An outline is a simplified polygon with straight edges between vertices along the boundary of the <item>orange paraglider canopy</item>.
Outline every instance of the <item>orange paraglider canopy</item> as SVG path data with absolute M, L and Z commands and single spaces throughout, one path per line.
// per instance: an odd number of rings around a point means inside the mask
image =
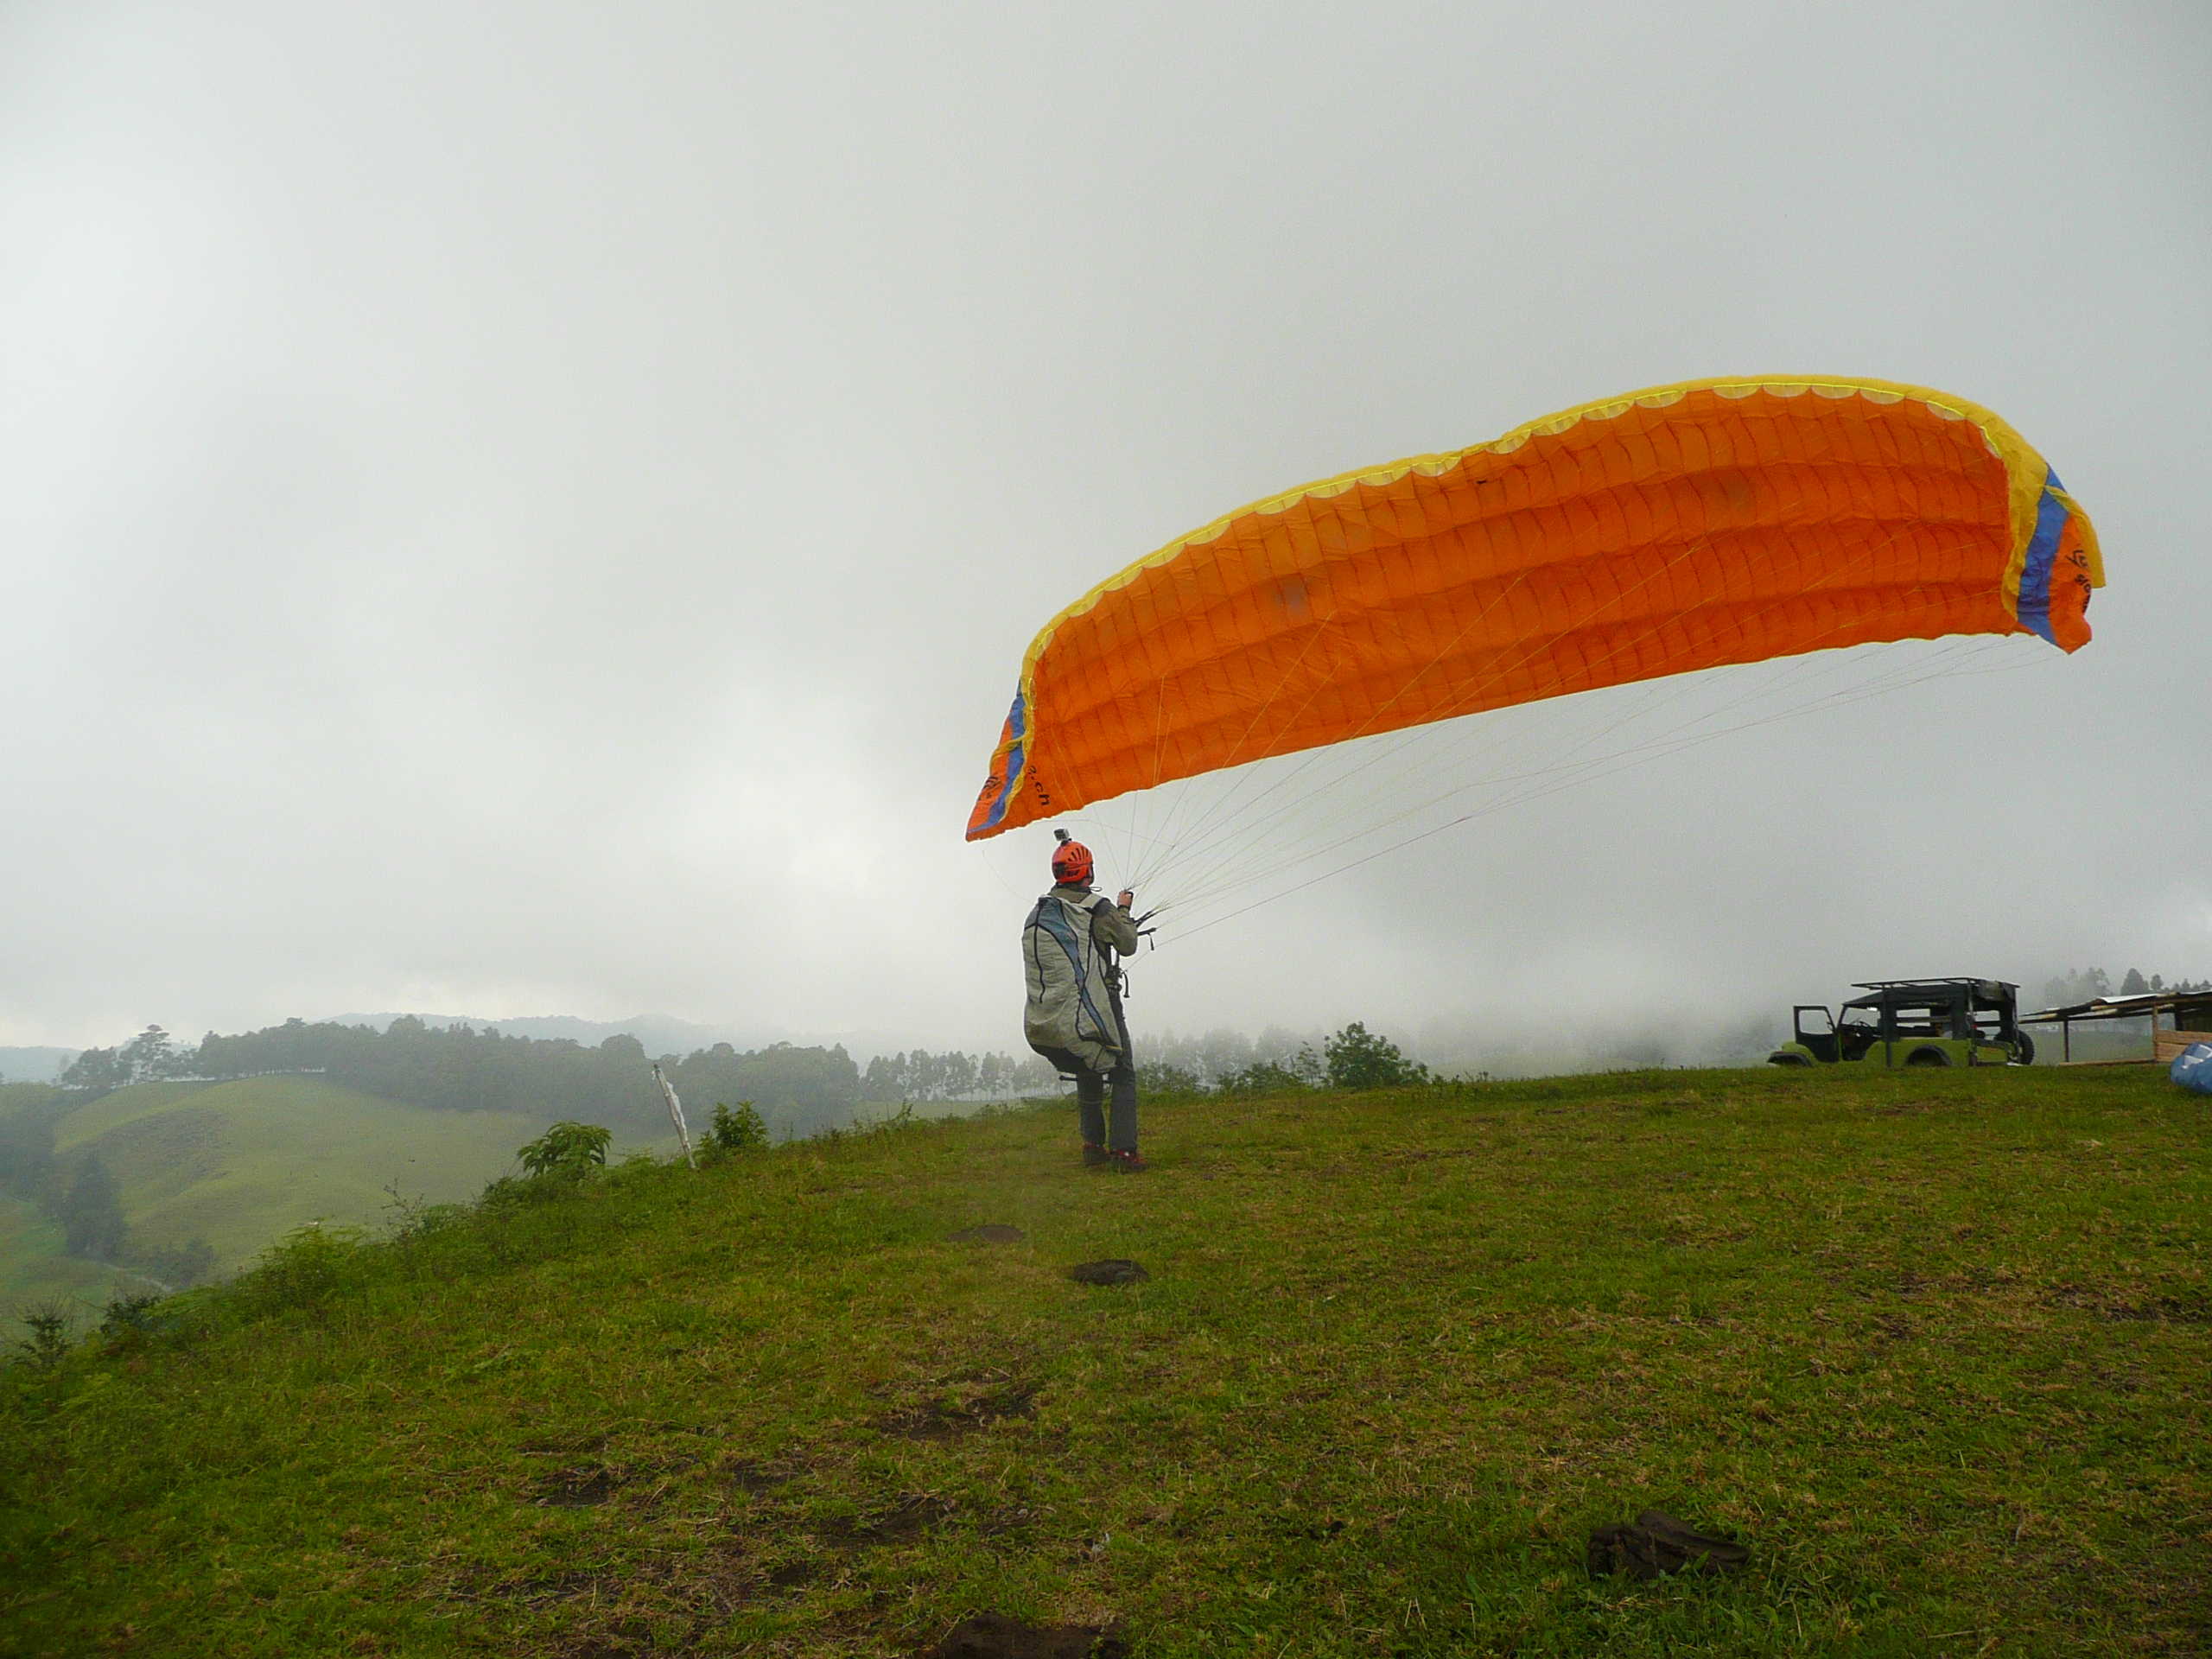
M 1994 413 L 1942 392 L 1877 381 L 1770 377 L 1695 382 L 1631 394 L 1531 423 L 1491 443 L 1340 475 L 1246 507 L 1133 563 L 1059 613 L 1035 638 L 967 834 L 971 840 L 1175 779 L 1381 732 L 1618 683 L 1832 648 L 1955 634 L 2033 632 L 2069 652 L 2087 642 L 2088 593 L 2104 580 L 2094 530 L 2042 459 Z

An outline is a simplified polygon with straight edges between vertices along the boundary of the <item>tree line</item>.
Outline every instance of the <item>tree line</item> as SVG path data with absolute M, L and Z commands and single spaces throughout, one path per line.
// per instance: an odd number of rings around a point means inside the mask
M 1180 1035 L 1172 1032 L 1138 1045 L 1141 1077 L 1149 1077 L 1159 1089 L 1217 1090 L 1230 1092 L 1259 1092 L 1278 1086 L 1317 1087 L 1326 1080 L 1325 1039 L 1317 1033 L 1300 1033 L 1270 1026 L 1255 1037 L 1222 1027 L 1198 1035 Z
M 378 1097 L 439 1109 L 514 1111 L 555 1119 L 609 1120 L 637 1126 L 665 1122 L 665 1107 L 650 1076 L 651 1059 L 637 1038 L 618 1033 L 591 1047 L 571 1039 L 503 1035 L 496 1027 L 436 1026 L 404 1015 L 385 1028 L 292 1020 L 258 1031 L 227 1036 L 209 1033 L 195 1046 L 180 1045 L 157 1024 L 114 1048 L 86 1050 L 65 1071 L 59 1083 L 66 1090 L 103 1092 L 139 1083 L 168 1080 L 219 1081 L 260 1075 L 310 1073 Z M 664 1070 L 686 1102 L 749 1101 L 786 1135 L 801 1135 L 849 1119 L 861 1097 L 859 1071 L 845 1050 L 778 1044 L 751 1052 L 719 1044 L 686 1055 L 660 1057 Z
M 861 1098 L 874 1103 L 1002 1099 L 1055 1093 L 1057 1072 L 1051 1064 L 1034 1055 L 1016 1056 L 994 1052 L 971 1056 L 959 1050 L 939 1053 L 917 1050 L 874 1057 L 862 1074 Z
M 1201 1039 L 1166 1039 L 1154 1058 L 1140 1060 L 1139 1084 L 1148 1093 L 1213 1092 L 1233 1095 L 1265 1095 L 1319 1089 L 1353 1090 L 1433 1082 L 1429 1068 L 1404 1054 L 1394 1042 L 1356 1021 L 1314 1043 L 1272 1028 L 1255 1042 L 1235 1033 L 1214 1032 Z
M 1271 1027 L 1257 1039 L 1222 1028 L 1195 1037 L 1137 1038 L 1140 1085 L 1148 1092 L 1213 1092 L 1257 1094 L 1320 1088 L 1362 1088 L 1427 1080 L 1427 1071 L 1357 1021 L 1331 1037 L 1305 1036 Z M 1037 1056 L 915 1051 L 873 1058 L 861 1077 L 861 1098 L 871 1103 L 946 1101 L 1046 1096 L 1058 1093 L 1057 1069 Z
M 2162 974 L 2146 976 L 2135 967 L 2126 969 L 2116 990 L 2107 971 L 2100 966 L 2080 969 L 2068 969 L 2066 972 L 2046 982 L 2044 992 L 2045 1007 L 2068 1007 L 2087 1002 L 2097 998 L 2164 993 L 2212 992 L 2212 980 L 2193 982 L 2184 979 L 2168 981 Z

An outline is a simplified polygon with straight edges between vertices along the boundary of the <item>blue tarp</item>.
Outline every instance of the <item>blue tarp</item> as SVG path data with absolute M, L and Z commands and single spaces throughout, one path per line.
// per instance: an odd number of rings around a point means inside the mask
M 2186 1089 L 2212 1096 L 2212 1043 L 2196 1043 L 2186 1049 L 2174 1062 L 2170 1074 L 2173 1081 Z

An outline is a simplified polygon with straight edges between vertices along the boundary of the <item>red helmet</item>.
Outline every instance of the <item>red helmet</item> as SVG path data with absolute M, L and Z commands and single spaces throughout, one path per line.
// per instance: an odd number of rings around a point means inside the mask
M 1090 852 L 1083 843 L 1064 838 L 1052 854 L 1051 867 L 1056 882 L 1067 885 L 1086 885 L 1093 879 L 1094 861 Z

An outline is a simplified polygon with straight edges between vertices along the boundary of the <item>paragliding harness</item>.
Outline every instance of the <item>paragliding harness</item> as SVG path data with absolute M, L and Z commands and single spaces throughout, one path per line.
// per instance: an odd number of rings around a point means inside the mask
M 1106 901 L 1082 882 L 1082 898 L 1068 898 L 1063 890 L 1076 884 L 1064 880 L 1030 908 L 1022 925 L 1022 966 L 1029 997 L 1022 1014 L 1022 1033 L 1031 1047 L 1058 1067 L 1062 1082 L 1081 1082 L 1084 1072 L 1104 1077 L 1128 1054 L 1128 1029 L 1122 1024 L 1122 1006 L 1128 998 L 1128 977 L 1116 950 L 1093 934 L 1093 919 Z M 1150 936 L 1149 913 L 1128 918 L 1140 936 Z M 1066 830 L 1054 830 L 1061 845 L 1071 845 Z
M 1112 1070 L 1125 1040 L 1111 1011 L 1117 971 L 1108 961 L 1109 953 L 1091 938 L 1089 911 L 1050 893 L 1038 899 L 1024 925 L 1023 941 L 1027 995 L 1025 1011 L 1025 1036 L 1031 1047 L 1066 1071 L 1071 1062 L 1102 1075 Z
M 1126 979 L 1115 951 L 1093 938 L 1091 915 L 1103 899 L 1070 899 L 1057 888 L 1037 900 L 1023 925 L 1026 985 L 1025 1036 L 1032 1048 L 1066 1073 L 1080 1070 L 1104 1076 L 1120 1061 L 1128 1041 L 1116 1006 L 1126 994 Z M 1069 839 L 1064 830 L 1057 832 L 1064 843 Z

